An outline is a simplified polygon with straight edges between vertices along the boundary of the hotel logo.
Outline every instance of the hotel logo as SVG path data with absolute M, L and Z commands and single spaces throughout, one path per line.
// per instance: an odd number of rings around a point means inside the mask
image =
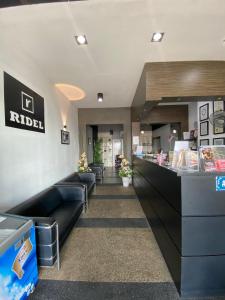
M 44 107 L 44 98 L 39 95 L 35 92 L 5 72 L 4 73 L 4 83 L 5 117 L 5 125 L 11 127 L 27 130 L 45 133 Z
M 29 112 L 33 114 L 34 114 L 34 98 L 31 96 L 22 91 L 21 93 L 22 105 L 22 110 Z

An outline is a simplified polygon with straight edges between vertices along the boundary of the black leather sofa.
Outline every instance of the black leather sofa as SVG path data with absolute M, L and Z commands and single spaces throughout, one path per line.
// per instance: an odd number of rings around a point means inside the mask
M 85 187 L 81 184 L 75 186 L 53 186 L 46 190 L 34 196 L 26 201 L 11 209 L 6 213 L 29 217 L 34 221 L 36 229 L 37 253 L 39 265 L 44 266 L 52 266 L 57 259 L 59 269 L 59 248 L 60 248 L 73 227 L 81 215 L 85 201 Z
M 96 180 L 100 180 L 103 181 L 104 173 L 104 164 L 102 163 L 96 164 L 98 163 L 90 163 L 89 166 L 91 168 L 93 173 L 95 173 L 96 177 Z
M 88 197 L 91 193 L 96 183 L 96 176 L 93 172 L 89 172 L 81 173 L 76 172 L 68 176 L 62 180 L 56 183 L 55 186 L 68 185 L 76 186 L 78 183 L 78 185 L 82 185 L 86 187 L 86 194 L 85 205 L 85 209 L 87 209 L 88 201 Z

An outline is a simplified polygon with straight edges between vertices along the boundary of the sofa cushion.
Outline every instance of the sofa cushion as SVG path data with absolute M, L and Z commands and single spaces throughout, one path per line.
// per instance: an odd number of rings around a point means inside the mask
M 53 211 L 60 205 L 61 205 L 62 197 L 60 193 L 55 187 L 51 187 L 50 189 L 44 191 L 13 208 L 8 211 L 9 213 L 33 217 L 48 217 L 51 213 Z
M 69 201 L 67 202 L 63 202 L 60 206 L 60 207 L 55 210 L 51 215 L 56 221 L 58 223 L 59 229 L 59 239 L 61 239 L 68 226 L 70 225 L 71 221 L 71 219 L 77 219 L 79 218 L 80 212 L 83 206 L 83 202 L 81 201 Z
M 62 197 L 60 193 L 56 188 L 53 188 L 47 192 L 40 198 L 39 199 L 39 204 L 38 202 L 39 209 L 42 213 L 42 215 L 47 217 L 48 216 L 56 209 L 61 205 L 62 201 Z M 35 211 L 34 212 L 35 214 Z

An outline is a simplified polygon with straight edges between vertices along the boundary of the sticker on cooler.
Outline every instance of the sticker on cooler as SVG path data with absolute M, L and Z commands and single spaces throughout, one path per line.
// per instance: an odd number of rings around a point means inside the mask
M 225 176 L 216 176 L 216 191 L 225 191 Z
M 30 238 L 25 241 L 14 260 L 12 268 L 13 271 L 17 276 L 20 280 L 23 277 L 24 273 L 23 266 L 27 260 L 33 248 Z

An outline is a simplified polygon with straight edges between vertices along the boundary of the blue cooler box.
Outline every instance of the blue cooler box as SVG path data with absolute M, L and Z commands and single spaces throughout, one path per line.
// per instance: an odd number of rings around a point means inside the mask
M 22 300 L 27 299 L 29 295 L 33 292 L 38 281 L 38 274 L 36 252 L 35 229 L 33 222 L 26 218 L 4 214 L 0 214 L 0 300 Z

